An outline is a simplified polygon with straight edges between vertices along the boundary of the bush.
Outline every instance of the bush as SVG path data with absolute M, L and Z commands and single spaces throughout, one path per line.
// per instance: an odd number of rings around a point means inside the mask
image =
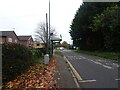
M 3 83 L 4 83 L 11 80 L 15 79 L 17 76 L 18 75 L 20 74 L 29 68 L 29 66 L 33 65 L 33 55 L 31 51 L 31 50 L 24 46 L 17 44 L 12 43 L 10 44 L 3 44 L 2 47 L 2 77 Z
M 37 64 L 43 61 L 39 61 L 43 59 L 40 59 L 44 56 L 42 56 L 42 52 L 38 49 L 33 49 L 35 48 L 31 49 L 33 61 L 33 64 Z
M 31 49 L 32 55 L 33 53 L 33 58 L 38 58 L 42 56 L 42 54 L 40 50 L 38 49 Z

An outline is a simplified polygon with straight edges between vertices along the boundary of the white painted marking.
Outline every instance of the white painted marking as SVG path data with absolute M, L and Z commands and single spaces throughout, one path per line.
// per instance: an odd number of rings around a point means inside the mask
M 79 56 L 83 59 L 87 59 L 85 57 L 81 56 Z
M 75 77 L 74 80 L 76 84 L 77 88 L 81 88 L 80 87 L 77 80 L 76 79 Z
M 98 61 L 103 61 L 100 59 L 98 59 Z
M 76 79 L 76 78 L 72 71 L 70 71 L 74 79 L 75 83 L 78 89 L 79 87 L 80 89 L 80 87 L 77 80 Z
M 81 59 L 83 58 L 78 58 Z
M 112 69 L 112 67 L 104 65 L 101 65 L 104 67 L 110 69 Z
M 118 81 L 119 80 L 120 80 L 120 79 L 116 79 L 114 79 Z
M 75 76 L 78 80 L 79 81 L 83 79 L 81 77 L 72 65 L 64 55 L 64 59 L 66 60 L 70 67 Z
M 116 67 L 120 67 L 118 64 L 114 63 L 112 64 Z
M 86 83 L 95 82 L 97 80 L 82 80 L 78 82 Z
M 91 61 L 97 64 L 102 65 L 100 62 L 94 61 L 93 60 Z
M 93 62 L 97 64 L 101 65 L 106 68 L 111 69 L 113 68 L 109 66 L 108 66 L 96 61 L 90 60 Z
M 103 65 L 99 62 L 95 62 L 94 60 L 94 63 L 101 65 Z

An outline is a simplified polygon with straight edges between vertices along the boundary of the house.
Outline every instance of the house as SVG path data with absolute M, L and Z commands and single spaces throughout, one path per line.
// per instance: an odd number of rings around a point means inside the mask
M 13 31 L 0 31 L 0 44 L 9 43 L 19 43 L 19 40 L 15 32 Z
M 13 31 L 0 31 L 0 44 L 9 43 L 17 43 L 23 45 L 27 47 L 33 47 L 33 43 L 34 45 L 33 40 L 32 36 L 28 35 L 30 36 L 17 36 L 15 32 Z
M 34 46 L 32 47 L 37 48 L 44 48 L 44 45 L 41 43 L 37 41 L 35 41 L 34 44 Z
M 25 46 L 28 47 L 33 47 L 33 43 L 34 44 L 32 36 L 28 35 L 30 36 L 18 36 L 20 44 Z

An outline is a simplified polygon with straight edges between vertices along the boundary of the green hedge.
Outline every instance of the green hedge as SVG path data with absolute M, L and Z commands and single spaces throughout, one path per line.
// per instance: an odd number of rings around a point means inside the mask
M 33 64 L 37 64 L 43 62 L 42 60 L 44 59 L 42 59 L 44 54 L 42 54 L 44 53 L 40 51 L 42 50 L 37 49 L 33 49 L 35 48 L 31 49 L 32 55 L 33 55 L 32 59 L 33 57 Z
M 35 49 L 30 49 L 22 45 L 12 43 L 10 44 L 3 44 L 2 47 L 2 82 L 5 83 L 16 78 L 17 76 L 18 75 L 27 70 L 30 66 L 36 64 L 34 63 L 35 59 L 36 59 L 40 57 L 42 56 L 40 55 L 42 55 L 40 51 Z
M 29 49 L 22 45 L 18 44 L 10 43 L 12 44 L 3 44 L 2 47 L 2 57 L 4 58 L 11 59 L 15 59 L 28 60 L 32 58 L 32 53 Z

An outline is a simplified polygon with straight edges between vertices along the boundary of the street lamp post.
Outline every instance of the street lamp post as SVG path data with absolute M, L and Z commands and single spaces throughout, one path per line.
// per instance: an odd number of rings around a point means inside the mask
M 49 1 L 49 31 L 48 29 L 48 25 L 47 12 L 46 15 L 46 55 L 44 57 L 44 63 L 47 64 L 49 63 L 49 60 L 51 56 L 51 52 L 50 47 L 51 46 L 50 43 L 50 0 Z
M 51 35 L 50 28 L 50 0 L 49 1 L 49 55 L 51 59 L 52 56 L 52 52 L 51 47 L 52 49 L 51 45 L 52 43 L 50 39 Z

